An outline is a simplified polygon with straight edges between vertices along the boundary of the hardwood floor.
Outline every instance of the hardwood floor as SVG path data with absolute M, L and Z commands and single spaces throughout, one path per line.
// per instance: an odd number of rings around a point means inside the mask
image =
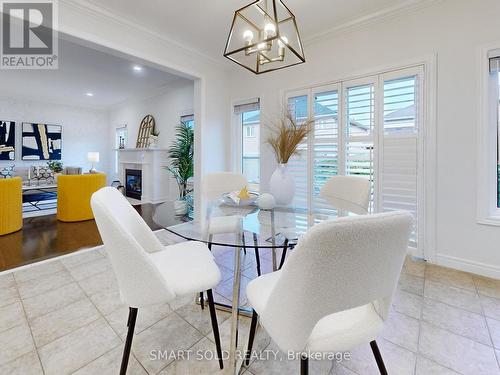
M 58 221 L 55 214 L 43 216 L 24 218 L 23 227 L 20 231 L 0 237 L 0 272 L 45 259 L 73 252 L 81 249 L 99 246 L 102 242 L 94 220 L 70 223 Z M 134 206 L 153 230 L 160 229 L 152 220 L 152 214 L 155 206 L 151 204 Z

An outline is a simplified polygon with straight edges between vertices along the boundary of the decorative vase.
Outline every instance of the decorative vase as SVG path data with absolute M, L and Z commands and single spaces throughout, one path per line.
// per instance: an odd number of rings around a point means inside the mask
M 150 141 L 149 147 L 150 149 L 154 149 L 157 148 L 158 144 L 159 138 L 158 136 L 150 135 L 149 139 Z
M 279 164 L 275 171 L 273 173 L 270 180 L 270 192 L 274 197 L 277 205 L 287 205 L 291 203 L 293 199 L 295 191 L 295 184 L 293 178 L 289 172 L 287 164 Z
M 174 210 L 176 215 L 179 216 L 186 215 L 188 206 L 186 200 L 178 200 L 174 201 Z

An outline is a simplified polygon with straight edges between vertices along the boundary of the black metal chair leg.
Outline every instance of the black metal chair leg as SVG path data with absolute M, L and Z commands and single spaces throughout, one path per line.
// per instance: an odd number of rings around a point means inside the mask
M 285 239 L 283 246 L 281 259 L 280 262 L 278 269 L 280 270 L 282 267 L 285 261 L 287 251 L 288 247 L 288 241 L 289 240 Z
M 308 375 L 309 364 L 308 360 L 309 361 L 307 357 L 303 356 L 301 356 L 301 360 L 300 364 L 301 370 L 301 375 Z
M 375 340 L 370 342 L 370 345 L 376 361 L 378 367 L 381 375 L 386 375 L 388 374 L 382 357 L 377 344 Z
M 261 271 L 260 258 L 258 244 L 257 236 L 255 233 L 253 234 L 254 246 L 255 253 L 257 268 L 257 272 L 258 276 L 261 276 Z
M 219 360 L 219 364 L 221 371 L 223 368 L 223 361 L 219 330 L 217 320 L 214 302 L 212 290 L 207 290 L 207 291 L 209 307 L 211 318 L 213 332 L 216 346 L 217 354 Z
M 128 363 L 133 339 L 136 320 L 137 314 L 138 309 L 136 308 L 129 307 L 129 314 L 127 326 L 128 326 L 128 331 L 125 344 L 120 371 L 120 375 L 125 375 L 127 370 Z
M 253 311 L 250 329 L 249 336 L 248 346 L 246 354 L 245 359 L 246 366 L 248 366 L 250 361 L 251 351 L 252 353 L 253 341 L 254 341 L 257 324 L 258 319 L 258 315 L 254 309 Z
M 204 310 L 204 296 L 203 292 L 200 292 L 200 305 L 202 310 Z

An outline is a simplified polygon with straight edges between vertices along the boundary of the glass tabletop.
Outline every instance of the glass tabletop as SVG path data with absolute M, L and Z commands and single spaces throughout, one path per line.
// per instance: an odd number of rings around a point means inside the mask
M 277 207 L 271 210 L 260 209 L 256 206 L 235 207 L 218 200 L 208 204 L 200 221 L 187 221 L 175 215 L 173 208 L 173 202 L 166 202 L 156 207 L 153 218 L 156 224 L 185 239 L 199 241 L 221 246 L 237 247 L 242 246 L 264 248 L 281 248 L 285 246 L 292 246 L 296 244 L 301 235 L 314 225 L 322 221 L 334 219 L 338 217 L 352 215 L 349 211 L 323 210 L 315 212 L 289 207 Z M 210 242 L 207 229 L 214 218 L 231 217 L 241 217 L 242 236 L 235 233 L 228 233 L 214 234 Z

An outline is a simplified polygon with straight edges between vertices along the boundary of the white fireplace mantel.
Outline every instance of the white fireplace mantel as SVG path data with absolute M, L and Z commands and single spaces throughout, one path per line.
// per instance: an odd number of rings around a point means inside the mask
M 163 202 L 169 199 L 169 188 L 170 184 L 168 172 L 163 168 L 168 165 L 168 158 L 167 149 L 158 149 L 132 148 L 130 149 L 115 149 L 118 153 L 118 160 L 120 181 L 126 186 L 125 175 L 125 169 L 132 169 L 141 170 L 142 174 L 142 191 L 141 202 L 148 203 L 158 203 Z

